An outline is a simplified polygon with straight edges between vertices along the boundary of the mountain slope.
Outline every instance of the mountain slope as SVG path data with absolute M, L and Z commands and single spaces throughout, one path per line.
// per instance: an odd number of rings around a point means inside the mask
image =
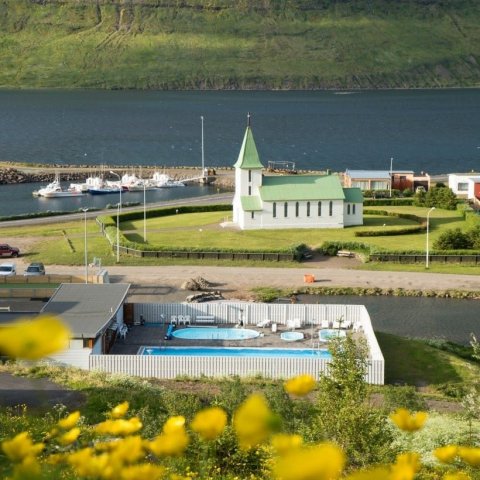
M 1 0 L 0 8 L 0 87 L 25 88 L 52 88 L 221 89 L 264 89 L 451 87 L 480 86 L 480 2 L 473 0 L 200 0 Z

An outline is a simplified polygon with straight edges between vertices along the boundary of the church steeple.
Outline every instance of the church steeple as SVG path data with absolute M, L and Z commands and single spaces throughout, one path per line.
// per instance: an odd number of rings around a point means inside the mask
M 234 166 L 235 168 L 246 169 L 263 169 L 264 167 L 260 161 L 258 153 L 253 136 L 251 128 L 251 116 L 248 112 L 247 119 L 247 126 L 246 130 L 240 151 L 237 161 Z

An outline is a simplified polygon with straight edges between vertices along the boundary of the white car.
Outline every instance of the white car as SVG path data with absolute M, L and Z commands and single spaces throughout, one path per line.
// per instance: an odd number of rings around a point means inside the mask
M 1 264 L 0 265 L 0 276 L 12 276 L 16 275 L 16 265 L 12 263 L 3 263 Z

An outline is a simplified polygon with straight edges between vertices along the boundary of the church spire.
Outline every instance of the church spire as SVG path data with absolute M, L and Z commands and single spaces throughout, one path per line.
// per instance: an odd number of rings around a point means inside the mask
M 246 130 L 240 151 L 237 161 L 234 166 L 241 169 L 263 169 L 264 167 L 261 162 L 258 153 L 253 136 L 251 128 L 251 115 L 248 111 L 247 120 L 247 126 Z

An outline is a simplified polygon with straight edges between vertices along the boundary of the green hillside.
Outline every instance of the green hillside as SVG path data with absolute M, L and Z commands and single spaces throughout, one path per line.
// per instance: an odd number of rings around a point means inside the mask
M 23 88 L 57 88 L 212 89 L 264 89 L 451 87 L 480 86 L 480 1 L 472 0 L 1 0 L 0 8 L 0 87 Z

